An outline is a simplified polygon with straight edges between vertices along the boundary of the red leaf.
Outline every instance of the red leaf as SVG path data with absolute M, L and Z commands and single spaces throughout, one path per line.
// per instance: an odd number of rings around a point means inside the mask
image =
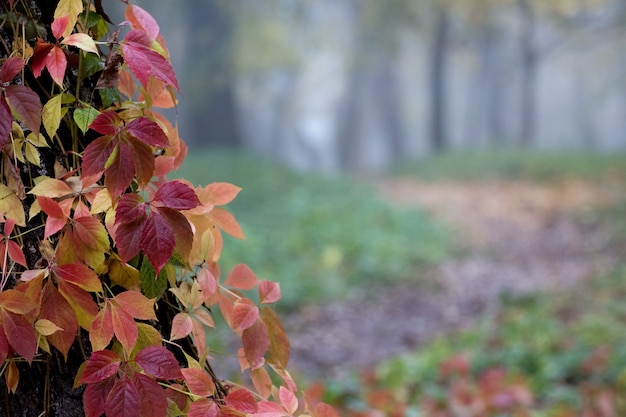
M 83 405 L 86 417 L 100 417 L 105 411 L 105 403 L 109 393 L 115 381 L 114 377 L 92 384 L 88 384 L 83 395 Z
M 55 201 L 49 197 L 37 196 L 37 201 L 40 207 L 48 217 L 46 220 L 44 239 L 56 233 L 66 226 L 68 213 Z
M 105 402 L 105 410 L 107 417 L 136 417 L 141 415 L 141 405 L 139 393 L 137 389 L 130 379 L 125 375 L 115 382 Z
M 126 41 L 122 43 L 122 50 L 125 61 L 133 73 L 146 89 L 149 77 L 152 75 L 167 84 L 172 86 L 178 90 L 179 88 L 175 73 L 171 65 L 165 57 L 145 46 L 134 42 L 130 43 Z M 126 40 L 129 39 L 127 34 Z M 135 30 L 128 33 L 135 32 Z
M 134 223 L 145 220 L 146 215 L 145 211 L 146 209 L 145 204 L 140 196 L 134 193 L 129 193 L 122 196 L 117 204 L 115 225 L 126 223 Z
M 116 112 L 111 110 L 100 113 L 89 126 L 89 128 L 103 135 L 109 136 L 113 136 L 118 133 L 119 133 L 122 122 L 122 120 Z
M 169 146 L 169 141 L 162 128 L 158 124 L 147 117 L 140 117 L 133 120 L 126 125 L 126 129 L 132 136 L 145 143 L 152 146 L 165 148 Z
M 104 172 L 106 162 L 112 153 L 115 147 L 115 143 L 111 136 L 102 136 L 90 143 L 86 148 L 83 154 L 82 165 L 82 172 L 83 176 L 91 176 L 98 175 L 98 180 L 100 175 Z
M 6 98 L 14 116 L 25 124 L 27 128 L 33 132 L 38 134 L 40 130 L 42 105 L 39 96 L 32 90 L 28 87 L 21 85 L 10 85 L 5 89 Z
M 120 141 L 114 149 L 113 153 L 105 165 L 105 184 L 111 195 L 116 196 L 121 195 L 128 187 L 131 183 L 135 174 L 133 153 L 130 147 L 125 143 Z
M 97 274 L 93 270 L 86 266 L 81 264 L 64 264 L 66 265 L 55 266 L 54 271 L 67 282 L 72 284 L 86 291 L 93 292 L 102 292 L 103 290 L 101 282 Z
M 154 268 L 157 276 L 161 270 L 172 256 L 175 245 L 175 236 L 166 219 L 158 213 L 152 212 L 146 220 L 144 230 L 143 228 L 140 244 L 140 248 L 142 249 Z
M 181 371 L 185 381 L 191 393 L 203 397 L 207 397 L 214 394 L 215 386 L 210 376 L 202 369 L 196 368 L 183 368 Z
M 37 304 L 24 296 L 23 292 L 13 289 L 6 290 L 0 291 L 0 307 L 5 310 L 21 315 L 26 315 L 28 314 L 37 308 Z
M 159 208 L 159 213 L 165 217 L 173 232 L 175 237 L 176 249 L 178 253 L 184 255 L 188 254 L 191 250 L 193 242 L 193 232 L 190 224 L 186 217 L 183 214 L 176 210 L 165 208 Z
M 31 363 L 37 350 L 37 337 L 34 327 L 21 315 L 14 314 L 6 311 L 4 309 L 0 309 L 0 315 L 5 333 L 6 336 L 9 343 L 15 350 L 19 354 L 29 363 Z
M 52 32 L 54 37 L 58 40 L 62 37 L 69 23 L 69 15 L 66 15 L 55 18 L 51 25 Z
M 145 212 L 142 218 L 136 221 L 128 223 L 123 223 L 118 225 L 115 232 L 115 239 L 117 247 L 121 260 L 125 263 L 129 261 L 141 251 L 140 245 L 143 229 L 145 225 Z M 119 211 L 119 204 L 118 206 L 118 213 Z M 119 218 L 116 218 L 116 223 L 117 221 Z
M 3 95 L 0 98 L 0 147 L 4 146 L 10 135 L 12 127 L 12 123 L 13 119 L 10 108 Z
M 274 282 L 265 280 L 261 280 L 258 285 L 259 297 L 261 304 L 271 304 L 278 301 L 281 297 L 281 291 L 279 283 Z
M 4 362 L 8 355 L 9 351 L 9 343 L 7 339 L 4 331 L 1 325 L 0 326 L 0 362 L 4 363 Z
M 257 277 L 253 271 L 245 264 L 237 264 L 233 269 L 228 276 L 224 284 L 224 285 L 244 290 L 249 290 L 253 288 L 257 285 L 258 281 Z
M 193 402 L 189 408 L 187 415 L 189 417 L 218 417 L 220 414 L 220 410 L 213 400 L 203 398 Z
M 133 376 L 133 383 L 139 394 L 141 403 L 141 417 L 166 417 L 168 408 L 168 402 L 163 388 L 155 381 L 143 374 L 135 373 Z
M 259 310 L 257 306 L 248 299 L 239 299 L 235 301 L 231 317 L 231 324 L 234 331 L 238 333 L 254 325 L 259 316 Z
M 198 206 L 200 202 L 194 190 L 187 185 L 179 181 L 169 181 L 162 185 L 155 194 L 151 203 L 158 207 L 165 207 L 178 210 L 185 210 L 192 209 Z
M 21 72 L 25 65 L 25 60 L 17 56 L 12 56 L 6 59 L 6 60 L 0 69 L 0 82 L 5 83 L 11 82 L 19 72 Z
M 151 346 L 141 350 L 136 356 L 135 359 L 136 363 L 148 374 L 157 378 L 167 380 L 176 379 L 181 376 L 180 367 L 173 353 L 162 346 Z
M 34 49 L 34 53 L 30 61 L 31 70 L 36 78 L 40 77 L 43 70 L 45 68 L 47 55 L 55 46 L 54 44 L 46 43 L 38 39 Z
M 126 9 L 125 18 L 132 24 L 134 29 L 143 29 L 147 34 L 151 40 L 155 40 L 159 33 L 160 29 L 158 24 L 152 16 L 146 11 L 138 6 L 134 5 L 130 5 Z
M 66 300 L 52 284 L 47 284 L 42 299 L 41 310 L 39 318 L 49 320 L 57 326 L 63 329 L 55 332 L 47 337 L 48 341 L 63 354 L 66 359 L 70 348 L 75 340 L 78 328 L 78 323 L 74 312 L 72 308 Z
M 270 337 L 266 325 L 261 320 L 257 320 L 255 324 L 249 328 L 243 331 L 242 338 L 243 346 L 246 358 L 253 370 L 263 365 L 264 361 L 264 356 L 268 351 L 270 347 Z
M 119 356 L 110 350 L 100 350 L 92 353 L 91 357 L 88 360 L 80 382 L 90 384 L 103 381 L 112 376 L 115 375 L 121 364 L 121 360 Z
M 130 138 L 131 146 L 133 150 L 135 164 L 134 162 L 136 180 L 141 187 L 145 187 L 150 181 L 154 175 L 155 167 L 155 161 L 154 152 L 152 147 L 134 138 Z
M 54 46 L 48 53 L 45 58 L 45 65 L 53 80 L 56 83 L 60 86 L 63 86 L 63 83 L 65 75 L 65 71 L 67 67 L 67 59 L 64 52 L 60 47 Z
M 89 331 L 98 312 L 98 308 L 94 301 L 92 296 L 87 292 L 72 284 L 68 283 L 63 278 L 57 278 L 58 289 L 65 299 L 72 307 L 77 318 L 80 326 Z
M 253 395 L 249 391 L 245 389 L 238 389 L 233 391 L 232 391 L 226 396 L 225 400 L 226 404 L 232 407 L 238 411 L 242 411 L 248 413 L 254 413 L 258 410 L 258 406 Z

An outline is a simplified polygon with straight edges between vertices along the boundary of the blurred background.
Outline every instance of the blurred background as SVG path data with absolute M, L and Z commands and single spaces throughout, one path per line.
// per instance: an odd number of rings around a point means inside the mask
M 245 149 L 280 159 L 293 167 L 327 172 L 383 170 L 402 160 L 450 150 L 511 146 L 540 149 L 604 152 L 623 150 L 622 133 L 626 127 L 626 61 L 624 57 L 626 4 L 623 0 L 455 0 L 223 0 L 183 1 L 163 0 L 156 8 L 144 3 L 162 23 L 181 82 L 183 97 L 179 110 L 181 134 L 193 148 L 216 146 Z
M 180 105 L 173 115 L 191 152 L 178 174 L 197 184 L 226 180 L 244 188 L 230 208 L 246 232 L 246 241 L 226 240 L 221 264 L 224 271 L 243 261 L 262 278 L 280 281 L 284 298 L 278 303 L 292 342 L 292 368 L 312 399 L 329 400 L 349 416 L 494 417 L 498 416 L 611 417 L 626 415 L 626 311 L 625 306 L 626 190 L 626 0 L 162 0 L 157 3 L 136 1 L 157 18 L 170 49 L 183 94 Z M 229 347 L 214 345 L 216 353 Z

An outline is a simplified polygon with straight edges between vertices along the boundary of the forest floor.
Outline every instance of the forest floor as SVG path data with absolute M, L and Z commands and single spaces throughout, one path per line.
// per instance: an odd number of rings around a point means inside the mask
M 488 317 L 498 311 L 502 293 L 516 296 L 541 291 L 556 291 L 578 285 L 615 265 L 623 252 L 622 244 L 616 244 L 616 228 L 603 217 L 602 211 L 625 198 L 622 182 L 608 180 L 601 183 L 576 180 L 561 180 L 542 183 L 518 181 L 456 182 L 424 182 L 413 179 L 394 179 L 375 180 L 376 190 L 385 198 L 399 205 L 422 207 L 453 228 L 456 239 L 457 253 L 444 263 L 417 272 L 414 281 L 376 289 L 374 294 L 356 296 L 344 301 L 306 307 L 295 315 L 286 317 L 285 323 L 292 345 L 291 367 L 308 378 L 343 378 L 352 372 L 367 369 L 386 359 L 402 353 L 415 350 L 443 331 L 470 327 L 480 317 Z

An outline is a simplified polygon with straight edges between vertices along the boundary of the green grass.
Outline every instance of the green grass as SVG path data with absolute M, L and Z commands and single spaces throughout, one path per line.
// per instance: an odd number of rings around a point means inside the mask
M 247 263 L 261 278 L 279 281 L 284 295 L 278 307 L 291 307 L 301 302 L 315 302 L 343 297 L 351 291 L 368 291 L 382 283 L 416 277 L 419 266 L 441 261 L 448 255 L 451 245 L 449 232 L 421 211 L 396 208 L 379 198 L 371 189 L 342 178 L 298 173 L 272 162 L 256 157 L 219 151 L 204 151 L 188 156 L 183 167 L 171 177 L 185 177 L 197 186 L 216 181 L 226 181 L 242 187 L 243 191 L 229 207 L 244 229 L 246 240 L 240 241 L 226 237 L 220 265 L 225 273 L 236 263 Z
M 491 150 L 482 151 L 452 152 L 421 160 L 401 163 L 390 173 L 394 175 L 406 175 L 419 177 L 423 179 L 446 180 L 483 180 L 506 179 L 522 179 L 536 181 L 545 181 L 561 179 L 568 177 L 575 177 L 580 179 L 599 180 L 609 176 L 618 176 L 626 179 L 626 154 L 598 154 L 575 152 L 545 152 L 518 150 Z

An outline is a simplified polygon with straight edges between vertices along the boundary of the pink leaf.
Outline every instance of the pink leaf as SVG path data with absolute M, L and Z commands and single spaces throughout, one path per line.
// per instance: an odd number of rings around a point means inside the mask
M 147 117 L 140 117 L 133 120 L 126 125 L 126 129 L 132 136 L 149 145 L 157 147 L 162 147 L 164 148 L 169 146 L 169 141 L 162 128 L 158 124 Z
M 175 73 L 171 65 L 165 57 L 145 46 L 133 43 L 122 43 L 122 50 L 125 61 L 128 65 L 133 73 L 146 89 L 149 77 L 152 75 L 167 84 L 172 86 L 178 90 L 179 88 Z
M 28 129 L 35 133 L 39 133 L 40 130 L 42 105 L 39 96 L 32 90 L 28 87 L 21 85 L 10 85 L 5 90 L 7 102 L 12 110 L 13 116 L 24 123 Z
M 202 369 L 196 368 L 183 368 L 181 371 L 185 381 L 191 393 L 203 397 L 207 397 L 214 394 L 215 386 L 210 376 Z
M 238 411 L 241 411 L 247 413 L 254 413 L 258 410 L 258 406 L 253 395 L 249 391 L 245 389 L 238 389 L 233 391 L 232 391 L 226 396 L 225 400 L 226 404 L 232 407 Z
M 160 29 L 158 24 L 152 16 L 146 11 L 138 6 L 134 5 L 129 5 L 126 10 L 125 16 L 128 21 L 132 24 L 134 29 L 143 29 L 151 40 L 155 40 L 159 33 Z
M 161 346 L 151 346 L 141 350 L 136 356 L 135 359 L 136 363 L 149 375 L 165 380 L 176 379 L 181 375 L 180 368 L 177 361 L 172 352 Z
M 83 374 L 80 381 L 89 384 L 99 382 L 104 380 L 115 374 L 120 366 L 121 360 L 118 355 L 109 350 L 103 350 L 101 351 L 93 352 L 91 356 L 88 360 Z
M 16 75 L 21 72 L 25 65 L 25 60 L 17 56 L 11 56 L 6 60 L 0 69 L 0 82 L 5 83 L 11 82 Z
M 229 183 L 221 182 L 216 182 L 208 185 L 205 189 L 207 193 L 211 196 L 211 202 L 215 205 L 224 205 L 230 203 L 238 194 L 241 190 L 241 188 Z
M 279 283 L 274 282 L 265 280 L 261 280 L 258 285 L 260 304 L 271 304 L 278 301 L 281 297 L 281 291 Z
M 194 190 L 187 185 L 179 181 L 169 181 L 162 185 L 156 192 L 151 203 L 158 207 L 162 206 L 165 207 L 178 210 L 185 210 L 192 209 L 198 206 L 200 202 Z
M 254 273 L 247 265 L 243 264 L 237 264 L 233 269 L 228 276 L 224 284 L 232 287 L 244 290 L 249 290 L 253 288 L 257 285 L 258 281 L 257 277 Z
M 60 39 L 63 35 L 69 23 L 69 15 L 66 15 L 55 18 L 51 25 L 53 35 L 56 39 Z
M 153 212 L 148 216 L 143 229 L 140 244 L 140 248 L 142 249 L 154 268 L 157 276 L 161 270 L 172 256 L 175 245 L 175 236 L 170 226 L 164 217 L 157 213 Z
M 294 414 L 298 407 L 298 401 L 294 393 L 283 386 L 279 387 L 279 398 L 281 403 L 285 409 L 289 414 Z
M 67 67 L 67 59 L 64 52 L 60 47 L 54 46 L 48 53 L 45 58 L 45 65 L 53 80 L 56 83 L 60 86 L 63 86 L 63 83 L 65 75 L 65 71 Z
M 253 326 L 259 317 L 259 308 L 249 300 L 245 299 L 239 299 L 235 301 L 231 317 L 231 324 L 235 332 L 240 332 Z
M 107 417 L 136 417 L 141 415 L 141 406 L 140 397 L 138 391 L 132 382 L 127 376 L 124 376 L 117 380 L 110 391 L 105 404 L 105 410 Z
M 175 340 L 183 338 L 187 336 L 191 333 L 193 326 L 192 320 L 188 313 L 182 312 L 175 315 L 172 321 L 172 327 L 171 331 L 170 340 Z

